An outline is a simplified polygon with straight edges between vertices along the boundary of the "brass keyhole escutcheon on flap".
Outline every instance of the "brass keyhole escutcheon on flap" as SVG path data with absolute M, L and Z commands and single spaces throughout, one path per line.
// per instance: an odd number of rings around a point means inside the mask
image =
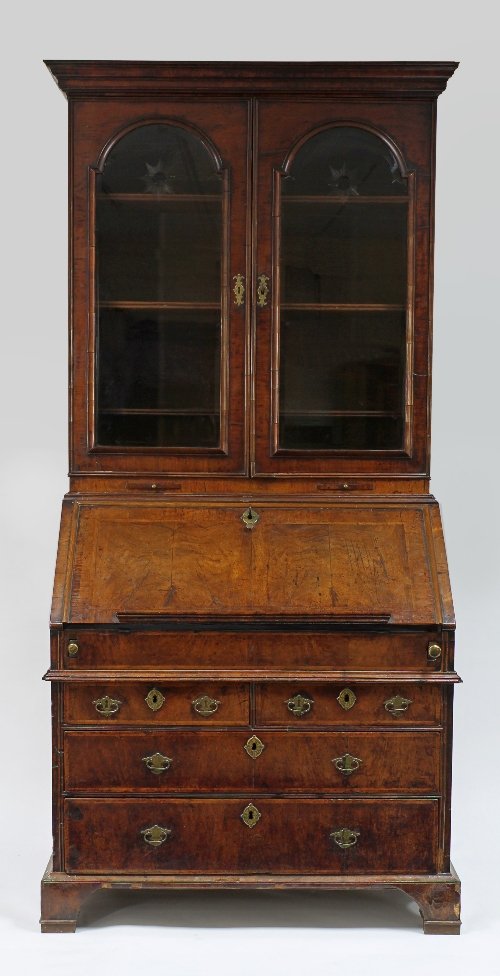
M 151 846 L 156 847 L 161 846 L 168 838 L 172 833 L 171 829 L 154 824 L 153 826 L 141 830 L 141 834 L 145 842 Z
M 250 505 L 243 513 L 240 517 L 246 528 L 251 530 L 256 526 L 260 518 L 259 514 L 252 510 Z
M 301 694 L 297 694 L 285 702 L 289 711 L 297 717 L 301 717 L 309 713 L 314 703 L 314 700 Z
M 345 776 L 348 776 L 358 769 L 362 763 L 362 760 L 347 753 L 346 754 L 337 758 L 331 760 L 337 770 Z
M 214 699 L 204 694 L 192 702 L 192 706 L 196 713 L 201 715 L 204 717 L 209 717 L 217 711 L 220 704 L 220 701 Z
M 247 741 L 244 745 L 244 749 L 250 757 L 255 760 L 261 755 L 265 748 L 265 746 L 261 740 L 257 736 L 253 735 Z
M 269 290 L 268 284 L 269 280 L 269 276 L 263 274 L 259 274 L 257 281 L 257 303 L 259 307 L 264 307 L 267 305 L 267 301 Z
M 409 707 L 412 702 L 413 701 L 399 695 L 396 695 L 384 702 L 384 706 L 385 710 L 394 716 L 404 713 Z
M 342 849 L 346 849 L 355 845 L 361 832 L 344 827 L 332 832 L 330 836 L 337 845 Z
M 234 305 L 241 308 L 244 304 L 245 296 L 245 280 L 244 275 L 238 274 L 233 277 L 234 285 L 233 289 L 234 299 Z
M 67 646 L 67 650 L 68 656 L 73 657 L 77 655 L 79 651 L 79 646 L 77 642 L 75 641 L 70 641 Z
M 348 688 L 343 688 L 337 697 L 337 701 L 344 710 L 348 711 L 353 707 L 357 700 L 356 696 L 352 690 Z
M 158 711 L 163 705 L 165 701 L 165 696 L 156 688 L 152 688 L 148 693 L 145 699 L 145 701 L 149 708 L 154 712 Z
M 260 812 L 253 803 L 249 803 L 245 808 L 241 814 L 241 818 L 246 825 L 250 828 L 254 828 L 262 816 Z
M 143 757 L 143 761 L 151 772 L 158 775 L 170 768 L 173 760 L 170 758 L 165 756 L 158 752 L 157 752 L 149 756 Z
M 430 643 L 428 647 L 428 658 L 433 661 L 438 660 L 441 656 L 442 652 L 442 648 L 438 645 L 434 643 Z
M 110 696 L 106 695 L 103 697 L 93 701 L 96 711 L 101 715 L 107 717 L 111 716 L 117 713 L 123 703 L 119 700 L 112 699 Z

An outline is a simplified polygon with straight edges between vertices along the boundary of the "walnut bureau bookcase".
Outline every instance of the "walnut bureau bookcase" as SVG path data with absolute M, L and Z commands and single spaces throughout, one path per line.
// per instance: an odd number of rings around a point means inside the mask
M 52 61 L 47 65 L 70 102 L 70 490 L 63 502 L 51 621 L 51 682 L 53 701 L 53 856 L 42 882 L 42 930 L 72 932 L 85 897 L 100 888 L 199 889 L 401 889 L 418 903 L 426 933 L 459 933 L 461 885 L 450 863 L 452 704 L 454 685 L 454 618 L 439 509 L 429 490 L 430 383 L 436 103 L 456 63 L 200 63 Z

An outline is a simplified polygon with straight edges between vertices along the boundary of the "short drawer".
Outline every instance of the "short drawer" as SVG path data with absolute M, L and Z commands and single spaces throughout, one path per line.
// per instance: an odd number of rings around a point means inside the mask
M 374 670 L 434 672 L 442 668 L 444 653 L 434 660 L 428 656 L 429 645 L 443 646 L 443 640 L 435 630 L 401 631 L 338 631 L 325 633 L 282 631 L 254 633 L 230 632 L 134 632 L 79 630 L 72 628 L 61 635 L 61 658 L 63 667 L 71 670 L 102 669 L 164 669 L 168 670 L 215 669 L 281 670 L 285 669 Z
M 440 792 L 440 733 L 404 731 L 384 732 L 274 732 L 257 730 L 251 734 L 238 732 L 190 731 L 107 732 L 78 730 L 66 732 L 64 736 L 64 783 L 66 792 L 158 792 L 162 793 L 239 791 L 288 792 L 322 792 L 343 794 L 396 792 L 436 794 Z
M 75 873 L 100 873 L 152 874 L 169 872 L 239 874 L 263 873 L 340 875 L 349 874 L 432 873 L 437 869 L 439 800 L 427 799 L 394 800 L 310 799 L 277 799 L 257 796 L 226 799 L 103 799 L 77 798 L 65 800 L 64 828 L 65 870 Z
M 187 725 L 217 725 L 228 726 L 249 725 L 249 690 L 247 685 L 241 684 L 189 683 L 172 685 L 165 685 L 160 682 L 134 683 L 108 681 L 100 684 L 64 685 L 64 720 L 66 724 Z
M 357 684 L 346 681 L 345 683 L 311 684 L 306 686 L 287 683 L 257 684 L 255 691 L 256 725 L 265 726 L 292 727 L 351 726 L 415 726 L 434 726 L 442 723 L 442 691 L 439 685 L 406 682 L 402 683 Z

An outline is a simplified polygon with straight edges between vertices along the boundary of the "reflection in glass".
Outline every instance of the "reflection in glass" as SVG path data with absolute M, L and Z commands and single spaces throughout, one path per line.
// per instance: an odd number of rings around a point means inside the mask
M 220 444 L 221 357 L 221 320 L 222 180 L 212 155 L 198 137 L 178 126 L 150 123 L 134 129 L 116 143 L 96 181 L 96 290 L 98 302 L 96 353 L 97 445 L 212 449 Z
M 323 131 L 307 140 L 295 156 L 292 167 L 284 182 L 283 193 L 290 194 L 347 196 L 382 195 L 401 195 L 406 193 L 407 180 L 401 176 L 399 165 L 389 146 L 374 134 L 361 128 L 337 126 Z

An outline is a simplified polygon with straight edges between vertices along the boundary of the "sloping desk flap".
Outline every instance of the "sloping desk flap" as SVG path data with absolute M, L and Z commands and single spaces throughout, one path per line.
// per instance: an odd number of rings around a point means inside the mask
M 134 617 L 160 622 L 176 618 L 223 619 L 247 618 L 333 622 L 340 619 L 414 625 L 453 624 L 453 613 L 438 505 L 434 501 L 397 502 L 290 504 L 255 500 L 251 506 L 260 518 L 251 530 L 240 520 L 246 503 L 208 500 L 185 502 L 99 499 L 64 501 L 52 616 L 53 623 L 114 623 Z

